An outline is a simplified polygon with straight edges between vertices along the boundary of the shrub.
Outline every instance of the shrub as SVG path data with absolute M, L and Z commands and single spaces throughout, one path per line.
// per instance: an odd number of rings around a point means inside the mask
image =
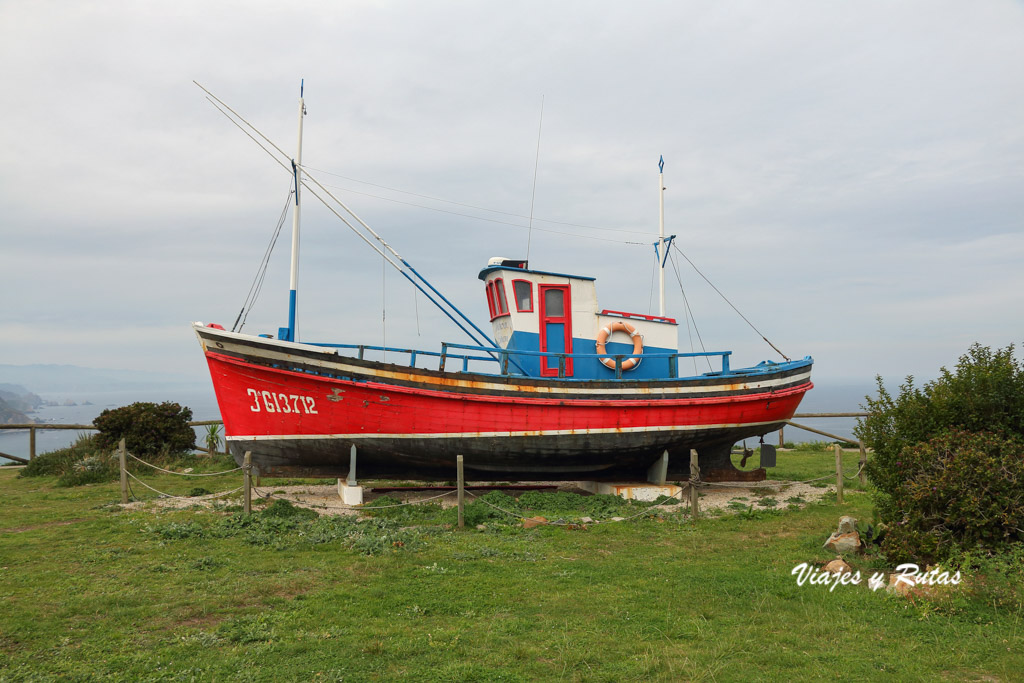
M 1007 491 L 1018 479 L 1024 432 L 1024 367 L 1014 359 L 1014 346 L 995 350 L 975 344 L 960 358 L 953 372 L 942 367 L 939 378 L 919 388 L 909 376 L 893 397 L 878 377 L 878 397 L 866 399 L 869 416 L 859 421 L 854 433 L 875 451 L 865 470 L 877 490 L 876 499 L 881 519 L 890 529 L 883 546 L 893 558 L 926 560 L 946 556 L 954 546 L 966 550 L 978 545 L 993 547 L 1022 538 L 993 532 L 992 518 L 1015 518 L 1018 504 Z
M 28 464 L 19 472 L 19 477 L 58 476 L 65 473 L 71 469 L 75 462 L 92 454 L 91 439 L 80 437 L 72 446 L 43 453 L 30 460 Z
M 93 421 L 98 430 L 97 444 L 103 448 L 113 449 L 123 437 L 128 450 L 138 456 L 185 452 L 195 447 L 195 434 L 188 424 L 192 417 L 191 409 L 169 402 L 160 403 L 138 402 L 119 408 L 105 410 Z
M 212 425 L 207 425 L 205 429 L 204 438 L 206 449 L 210 455 L 215 455 L 223 441 L 221 432 L 222 426 L 217 423 Z
M 891 561 L 920 560 L 932 562 L 975 549 L 994 550 L 1024 539 L 1024 440 L 986 432 L 976 433 L 957 431 L 939 436 L 903 450 L 895 464 L 901 479 L 884 502 L 880 511 L 883 517 L 894 520 L 882 542 L 882 549 Z
M 915 386 L 913 377 L 908 377 L 895 398 L 889 393 L 878 376 L 878 398 L 866 397 L 866 409 L 871 415 L 859 421 L 855 434 L 875 451 L 866 469 L 867 476 L 885 494 L 890 494 L 900 482 L 902 475 L 896 464 L 902 450 L 951 430 L 986 431 L 1024 437 L 1024 368 L 1013 358 L 1014 345 L 994 351 L 975 343 L 959 361 L 953 373 L 942 367 L 939 378 L 919 388 Z
M 73 463 L 69 469 L 60 475 L 57 482 L 58 487 L 71 487 L 95 483 L 102 483 L 112 481 L 119 477 L 120 469 L 119 464 L 107 453 L 99 453 L 87 456 Z
M 109 452 L 98 446 L 96 435 L 81 434 L 72 446 L 37 455 L 20 473 L 19 477 L 58 476 L 57 486 L 70 487 L 84 484 L 114 481 L 119 475 L 119 465 Z

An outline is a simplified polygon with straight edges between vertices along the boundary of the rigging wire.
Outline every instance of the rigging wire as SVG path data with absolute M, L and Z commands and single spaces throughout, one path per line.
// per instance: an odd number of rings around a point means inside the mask
M 304 182 L 306 189 L 323 204 L 330 211 L 371 248 L 404 277 L 467 335 L 478 347 L 487 345 L 477 338 L 453 316 L 451 312 L 437 301 L 415 280 L 400 266 L 390 259 L 384 251 L 373 243 L 346 220 L 333 206 L 317 193 L 315 189 Z M 453 307 L 452 308 L 464 318 L 463 314 Z M 471 325 L 479 332 L 478 328 L 469 321 Z M 484 338 L 490 340 L 481 332 Z M 317 182 L 312 177 L 306 176 Z M 491 346 L 495 346 L 492 341 Z
M 418 312 L 418 297 L 415 288 L 413 291 L 414 309 L 416 324 L 417 336 L 421 336 L 419 315 Z
M 311 166 L 303 165 L 304 170 L 316 172 L 388 191 L 461 207 L 517 218 L 529 219 L 530 216 L 441 198 L 430 195 L 414 192 L 358 179 Z M 612 228 L 533 217 L 534 222 L 596 230 L 649 236 L 649 232 L 622 228 Z M 348 189 L 347 191 L 372 197 L 392 201 L 387 198 Z M 415 204 L 408 204 L 412 206 L 420 206 Z
M 436 300 L 400 266 L 390 259 L 383 250 L 372 243 L 368 237 L 361 232 L 347 220 L 303 178 L 302 185 L 353 232 L 418 289 L 477 345 L 486 346 L 452 315 L 452 313 Z M 288 172 L 290 176 L 294 176 L 294 170 L 290 165 L 285 163 L 241 125 L 240 121 L 250 128 L 283 157 L 289 157 L 269 139 L 236 112 L 199 84 L 195 83 L 209 95 L 208 101 L 234 125 L 249 137 L 279 165 Z M 498 346 L 470 320 L 424 279 L 388 244 L 350 209 L 311 175 L 306 173 L 306 177 L 320 188 L 357 221 L 384 247 L 398 258 L 421 280 L 429 287 L 494 348 Z
M 285 201 L 283 209 L 251 286 L 241 309 L 231 329 L 232 332 L 240 332 L 246 323 L 248 314 L 252 309 L 262 289 L 270 258 L 286 219 L 293 191 L 290 189 Z
M 651 280 L 650 285 L 650 289 L 648 310 L 648 314 L 652 314 L 653 304 L 653 298 L 654 286 L 655 278 L 657 274 L 657 269 L 659 265 L 657 255 L 652 270 Z
M 760 337 L 787 361 L 792 360 L 780 350 L 757 329 L 739 310 L 696 266 L 676 244 L 673 244 L 674 247 L 691 266 L 722 298 Z
M 680 288 L 684 303 L 684 315 L 686 319 L 691 352 L 695 352 L 692 334 L 690 331 L 690 323 L 693 322 L 693 329 L 696 333 L 702 352 L 706 353 L 705 347 L 687 298 L 682 282 L 679 271 L 678 264 L 670 250 L 669 257 L 672 262 L 675 275 Z M 698 374 L 697 365 L 697 358 L 693 356 L 694 369 L 694 373 Z M 705 359 L 708 364 L 709 371 L 712 370 L 710 359 L 705 355 Z
M 528 225 L 479 216 L 415 203 L 359 191 L 336 185 L 326 184 L 322 186 L 350 193 L 412 207 L 476 220 L 491 223 L 510 226 L 522 229 L 532 229 Z M 630 241 L 556 230 L 534 226 L 533 230 L 549 233 L 629 245 L 649 246 L 649 242 Z M 647 234 L 633 231 L 568 224 L 563 224 L 602 230 L 624 232 L 636 234 Z M 309 168 L 304 166 L 303 170 L 308 174 Z M 518 216 L 517 217 L 528 218 L 528 216 Z

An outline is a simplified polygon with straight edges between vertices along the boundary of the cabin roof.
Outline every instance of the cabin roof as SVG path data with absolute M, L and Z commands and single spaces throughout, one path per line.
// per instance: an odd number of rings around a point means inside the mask
M 587 281 L 593 281 L 597 279 L 592 277 L 527 269 L 501 265 L 489 265 L 480 271 L 477 277 L 481 280 L 486 280 L 488 274 L 500 270 L 528 274 L 545 275 L 569 278 Z

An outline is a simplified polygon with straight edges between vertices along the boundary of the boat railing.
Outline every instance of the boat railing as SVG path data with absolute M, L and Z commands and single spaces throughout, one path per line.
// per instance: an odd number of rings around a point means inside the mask
M 447 371 L 451 362 L 461 362 L 461 372 L 470 372 L 470 362 L 497 363 L 499 372 L 482 374 L 496 374 L 501 376 L 522 375 L 521 368 L 516 361 L 522 361 L 526 358 L 549 359 L 550 366 L 557 360 L 557 379 L 574 379 L 565 375 L 569 362 L 583 359 L 612 360 L 614 364 L 615 379 L 623 379 L 623 364 L 635 355 L 631 353 L 614 354 L 547 352 L 526 350 L 506 349 L 445 342 L 439 352 L 393 347 L 366 345 L 325 343 L 314 343 L 310 345 L 354 351 L 357 359 L 364 360 L 367 351 L 409 355 L 408 367 L 415 367 L 418 360 L 424 357 L 438 358 L 438 371 Z M 674 352 L 644 353 L 642 357 L 644 361 L 667 360 L 667 378 L 674 379 L 679 377 L 679 358 L 721 358 L 721 367 L 719 371 L 709 371 L 706 375 L 729 374 L 731 350 L 708 352 Z
M 513 357 L 547 358 L 558 362 L 558 379 L 566 379 L 566 369 L 569 361 L 588 359 L 604 360 L 609 359 L 614 362 L 615 379 L 623 379 L 623 365 L 628 359 L 635 357 L 633 353 L 614 354 L 545 352 L 525 350 L 491 349 L 484 347 L 453 343 L 442 343 L 442 357 L 439 369 L 443 371 L 445 367 L 445 355 L 458 355 L 449 353 L 451 348 L 469 351 L 482 351 L 497 355 L 498 359 L 484 358 L 478 360 L 494 360 L 500 363 L 500 375 L 515 374 L 508 371 Z M 717 351 L 715 352 L 677 352 L 643 353 L 642 358 L 648 361 L 663 359 L 668 360 L 668 378 L 678 378 L 678 362 L 679 358 L 721 357 L 721 374 L 730 372 L 729 361 L 732 351 Z

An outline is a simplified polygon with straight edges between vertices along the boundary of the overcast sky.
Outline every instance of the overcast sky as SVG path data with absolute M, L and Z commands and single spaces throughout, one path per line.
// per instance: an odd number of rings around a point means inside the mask
M 192 81 L 199 81 L 293 154 L 300 79 L 306 79 L 305 164 L 467 313 L 486 325 L 486 302 L 476 274 L 492 255 L 529 258 L 534 268 L 596 276 L 601 307 L 642 312 L 658 309 L 651 290 L 658 219 L 657 160 L 665 155 L 666 226 L 683 251 L 758 329 L 790 357 L 814 356 L 817 382 L 870 382 L 874 375 L 933 377 L 976 341 L 999 347 L 1024 340 L 1024 4 L 1010 1 L 832 2 L 350 2 L 71 2 L 0 0 L 0 144 L 4 162 L 0 170 L 0 364 L 65 363 L 90 367 L 169 370 L 201 378 L 206 369 L 189 321 L 234 322 L 287 197 L 290 177 L 211 105 Z M 304 210 L 300 314 L 301 337 L 313 340 L 436 348 L 440 340 L 467 341 L 308 194 Z M 734 350 L 734 367 L 779 358 L 683 260 L 679 273 L 706 348 Z M 277 243 L 263 293 L 244 329 L 273 333 L 286 322 L 289 237 Z M 668 313 L 685 320 L 679 284 L 668 275 Z M 527 228 L 543 100 L 533 234 Z M 686 326 L 680 325 L 680 348 L 691 347 Z

